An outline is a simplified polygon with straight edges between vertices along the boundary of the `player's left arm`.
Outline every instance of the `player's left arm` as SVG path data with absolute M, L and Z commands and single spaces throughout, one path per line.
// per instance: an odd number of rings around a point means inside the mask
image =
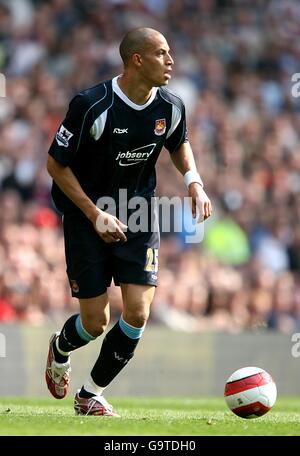
M 188 188 L 189 197 L 191 198 L 192 206 L 192 214 L 195 219 L 196 215 L 196 209 L 198 206 L 199 212 L 198 223 L 208 218 L 212 212 L 212 205 L 210 200 L 203 188 L 203 183 L 197 171 L 197 170 L 193 154 L 189 141 L 185 141 L 179 146 L 177 150 L 170 154 L 173 163 L 178 170 L 184 177 L 185 182 Z

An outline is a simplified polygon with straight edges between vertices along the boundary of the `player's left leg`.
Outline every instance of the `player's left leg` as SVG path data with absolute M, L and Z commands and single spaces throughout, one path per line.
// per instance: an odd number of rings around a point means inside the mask
M 117 322 L 104 338 L 99 356 L 91 372 L 92 383 L 83 388 L 84 397 L 89 405 L 89 414 L 99 414 L 95 403 L 96 399 L 102 401 L 102 394 L 104 390 L 126 365 L 133 356 L 136 347 L 142 335 L 149 316 L 151 303 L 152 303 L 157 282 L 159 231 L 149 232 L 133 233 L 127 232 L 127 242 L 115 245 L 113 251 L 113 261 L 112 265 L 114 282 L 121 285 L 123 304 L 123 313 Z M 86 392 L 90 392 L 90 397 L 87 397 Z
M 136 347 L 141 337 L 150 313 L 150 306 L 154 297 L 155 287 L 151 285 L 121 284 L 122 295 L 123 299 L 123 313 L 118 321 L 108 333 L 103 341 L 100 354 L 91 372 L 91 375 L 95 383 L 104 389 L 119 373 L 133 356 Z
M 80 392 L 78 391 L 75 397 L 75 410 L 77 414 L 119 416 L 113 411 L 112 406 L 103 398 L 103 391 L 119 373 L 133 356 L 136 347 L 143 333 L 149 315 L 150 307 L 154 296 L 155 286 L 149 285 L 121 284 L 123 303 L 123 313 L 119 320 L 107 334 L 103 342 L 99 356 L 92 370 L 89 378 L 82 388 Z

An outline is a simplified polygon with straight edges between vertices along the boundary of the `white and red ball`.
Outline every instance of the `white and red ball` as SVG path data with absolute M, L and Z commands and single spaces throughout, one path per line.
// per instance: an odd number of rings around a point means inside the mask
M 228 379 L 225 386 L 224 396 L 228 406 L 237 416 L 244 418 L 257 418 L 267 413 L 275 404 L 277 396 L 277 390 L 276 385 L 269 373 L 262 369 L 257 367 L 244 367 L 234 372 Z

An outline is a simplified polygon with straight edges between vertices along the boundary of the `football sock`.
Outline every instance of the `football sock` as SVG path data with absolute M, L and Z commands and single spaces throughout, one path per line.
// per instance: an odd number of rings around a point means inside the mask
M 105 388 L 100 386 L 96 385 L 91 376 L 89 376 L 89 377 L 85 382 L 79 394 L 80 397 L 87 398 L 97 395 L 97 396 L 102 394 Z
M 54 354 L 55 360 L 59 363 L 63 363 L 67 362 L 69 356 L 72 351 L 85 345 L 96 338 L 88 333 L 83 327 L 80 316 L 81 315 L 77 314 L 70 317 L 65 323 L 60 334 L 53 347 Z
M 91 372 L 91 377 L 94 383 L 104 389 L 118 374 L 133 356 L 136 347 L 141 337 L 145 327 L 137 328 L 130 325 L 123 320 L 123 315 L 111 330 L 107 334 L 102 344 L 100 354 Z

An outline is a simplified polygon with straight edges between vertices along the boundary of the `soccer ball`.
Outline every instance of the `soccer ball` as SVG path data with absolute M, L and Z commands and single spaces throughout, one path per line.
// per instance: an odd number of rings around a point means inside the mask
M 277 396 L 277 390 L 276 385 L 269 373 L 262 369 L 257 367 L 245 367 L 235 371 L 228 379 L 225 386 L 224 396 L 227 404 L 231 411 L 240 417 L 249 419 L 259 417 L 265 414 L 274 406 Z

